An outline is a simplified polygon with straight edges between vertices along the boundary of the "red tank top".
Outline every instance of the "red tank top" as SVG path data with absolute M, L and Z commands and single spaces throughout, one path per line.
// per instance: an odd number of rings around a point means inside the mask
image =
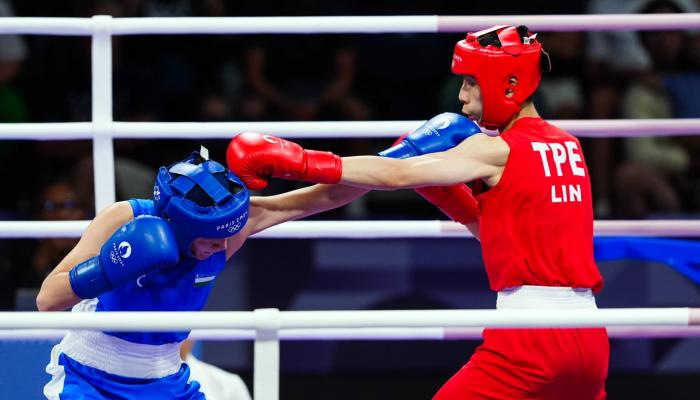
M 580 144 L 577 138 L 539 118 L 520 118 L 511 128 L 500 135 L 511 149 L 499 183 L 478 197 L 481 209 L 480 232 L 483 255 L 491 289 L 497 291 L 518 285 L 530 285 L 591 288 L 596 292 L 602 288 L 602 279 L 593 257 L 593 218 L 590 180 Z

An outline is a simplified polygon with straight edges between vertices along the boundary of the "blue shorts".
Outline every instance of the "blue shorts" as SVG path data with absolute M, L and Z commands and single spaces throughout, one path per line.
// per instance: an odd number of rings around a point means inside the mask
M 129 399 L 170 400 L 174 399 L 195 400 L 202 400 L 206 398 L 200 391 L 200 384 L 196 381 L 190 381 L 190 369 L 184 362 L 178 372 L 161 378 L 153 379 L 130 378 L 112 374 L 84 365 L 62 353 L 59 353 L 57 363 L 48 364 L 46 371 L 54 377 L 44 388 L 44 393 L 47 399 L 66 400 L 102 400 Z

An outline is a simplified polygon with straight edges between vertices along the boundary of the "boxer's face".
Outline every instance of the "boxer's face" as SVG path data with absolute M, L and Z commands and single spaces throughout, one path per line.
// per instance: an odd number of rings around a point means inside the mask
M 227 242 L 225 238 L 196 238 L 192 243 L 191 248 L 192 254 L 199 260 L 204 260 L 208 258 L 213 254 L 217 252 L 225 250 Z
M 463 78 L 463 82 L 458 95 L 459 100 L 462 104 L 462 113 L 472 120 L 478 123 L 481 119 L 483 107 L 482 106 L 481 93 L 480 88 L 474 77 L 466 74 Z

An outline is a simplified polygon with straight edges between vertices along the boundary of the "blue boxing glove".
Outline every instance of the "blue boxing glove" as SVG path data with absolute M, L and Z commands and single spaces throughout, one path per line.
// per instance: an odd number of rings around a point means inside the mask
M 154 270 L 160 269 L 175 265 L 179 258 L 179 253 L 175 238 L 168 223 L 161 218 L 149 216 L 141 216 L 125 224 L 116 231 L 103 245 L 98 256 L 93 257 L 77 265 L 69 271 L 70 284 L 76 295 L 81 298 L 94 298 Z
M 379 153 L 380 156 L 402 159 L 430 153 L 445 151 L 454 147 L 470 136 L 481 132 L 481 128 L 474 122 L 462 115 L 454 113 L 443 113 L 434 117 L 405 137 L 403 141 Z
M 454 221 L 466 225 L 478 221 L 480 210 L 479 204 L 471 189 L 463 183 L 447 186 L 430 186 L 413 189 L 420 195 L 429 202 L 434 205 Z M 407 158 L 426 153 L 411 154 L 404 151 L 404 149 L 416 149 L 413 143 L 401 146 L 410 137 L 435 121 L 445 116 L 458 120 L 458 124 L 454 124 L 454 126 L 462 125 L 472 129 L 466 134 L 452 131 L 450 139 L 458 138 L 456 142 L 450 142 L 447 148 L 441 148 L 434 146 L 435 151 L 443 151 L 455 146 L 468 137 L 481 132 L 476 124 L 460 115 L 451 113 L 444 113 L 435 117 L 414 131 L 403 135 L 396 140 L 391 148 L 379 153 L 379 156 L 395 158 Z M 429 141 L 424 135 L 419 138 L 421 142 Z M 444 146 L 446 142 L 438 140 Z M 435 136 L 429 133 L 428 137 Z M 468 121 L 466 125 L 464 119 Z M 472 125 L 476 127 L 474 131 Z

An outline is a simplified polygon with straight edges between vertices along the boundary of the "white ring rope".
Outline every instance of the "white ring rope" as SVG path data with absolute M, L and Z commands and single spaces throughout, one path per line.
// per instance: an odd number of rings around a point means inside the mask
M 0 139 L 13 140 L 62 140 L 91 139 L 100 135 L 108 134 L 115 138 L 146 139 L 231 139 L 235 133 L 248 131 L 264 133 L 292 139 L 317 138 L 396 138 L 401 133 L 413 130 L 426 121 L 423 120 L 407 121 L 324 121 L 302 122 L 157 122 L 146 123 L 138 122 L 109 122 L 103 123 L 106 132 L 95 132 L 91 122 L 57 123 L 0 123 Z M 627 137 L 700 135 L 700 118 L 691 119 L 647 119 L 625 120 L 550 120 L 551 123 L 564 129 L 579 137 Z
M 280 329 L 279 338 L 286 341 L 327 340 L 331 341 L 346 340 L 362 341 L 369 340 L 472 340 L 482 339 L 483 327 L 461 328 L 444 328 L 421 327 L 417 328 L 325 328 L 303 329 Z M 700 337 L 700 326 L 663 326 L 632 325 L 628 326 L 613 326 L 607 327 L 609 337 L 615 339 L 650 338 L 691 338 Z M 216 341 L 245 340 L 254 340 L 256 335 L 255 330 L 247 329 L 198 329 L 192 331 L 189 337 L 194 340 Z M 54 340 L 61 339 L 68 331 L 61 329 L 38 330 L 34 329 L 0 329 L 0 341 L 25 340 Z
M 679 30 L 700 28 L 700 14 L 696 13 L 662 14 L 647 15 L 641 14 L 567 15 L 491 16 L 439 16 L 435 15 L 413 16 L 329 16 L 307 17 L 196 17 L 161 18 L 113 18 L 110 26 L 113 35 L 184 34 L 240 34 L 377 33 L 406 33 L 463 32 L 485 28 L 497 24 L 527 25 L 535 31 L 565 31 L 584 30 L 588 31 L 637 30 Z M 9 17 L 0 19 L 0 34 L 21 34 L 87 36 L 92 35 L 94 28 L 92 20 L 88 18 Z
M 255 238 L 278 239 L 288 239 L 303 238 L 307 239 L 324 238 L 357 239 L 400 238 L 467 238 L 473 236 L 463 225 L 450 221 L 435 220 L 417 221 L 364 221 L 292 221 L 270 228 L 251 237 Z M 688 237 L 700 236 L 700 221 L 692 220 L 624 220 L 620 221 L 600 220 L 594 222 L 594 232 L 596 236 L 643 236 Z M 0 238 L 80 237 L 90 221 L 0 221 Z
M 274 309 L 258 309 L 252 312 L 229 311 L 215 312 L 133 312 L 75 313 L 0 312 L 0 329 L 100 329 L 104 330 L 149 332 L 201 329 L 252 329 L 270 331 L 282 329 L 335 328 L 401 328 L 424 327 L 460 328 L 471 327 L 522 328 L 547 327 L 593 327 L 643 325 L 677 326 L 700 325 L 700 309 L 684 307 L 680 308 L 620 308 L 567 310 L 563 309 L 451 310 L 390 310 L 368 311 L 278 311 Z

